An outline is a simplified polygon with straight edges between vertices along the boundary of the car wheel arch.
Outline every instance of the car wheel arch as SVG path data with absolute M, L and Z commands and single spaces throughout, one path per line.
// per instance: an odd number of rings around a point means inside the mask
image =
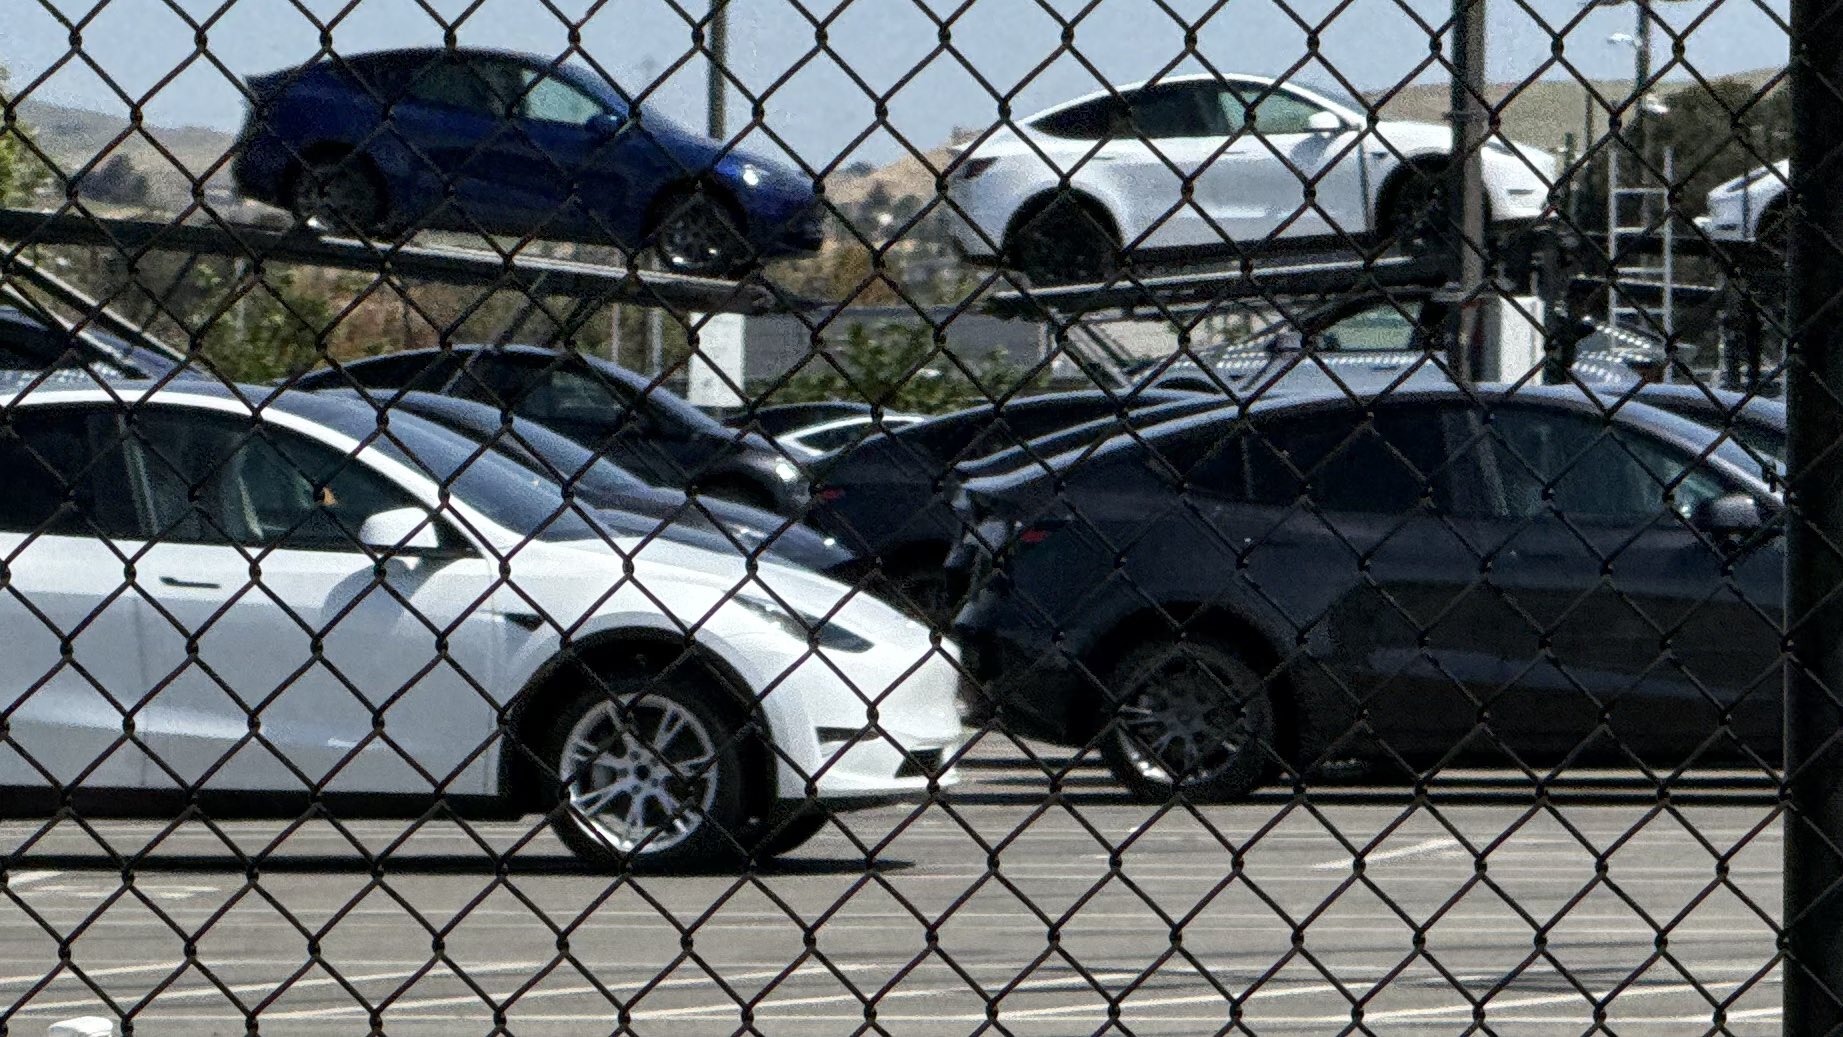
M 1117 246 L 1124 246 L 1120 221 L 1115 209 L 1093 191 L 1082 187 L 1064 187 L 1056 186 L 1038 192 L 1028 197 L 1015 208 L 1007 222 L 1003 239 L 998 243 L 1003 248 L 1009 248 L 1021 228 L 1056 202 L 1065 198 L 1082 206 L 1098 219 Z
M 1123 618 L 1093 642 L 1093 647 L 1080 659 L 1087 674 L 1086 694 L 1073 703 L 1069 729 L 1086 738 L 1099 737 L 1100 731 L 1092 721 L 1103 715 L 1106 691 L 1100 682 L 1134 649 L 1146 643 L 1172 642 L 1175 630 L 1182 630 L 1197 640 L 1217 644 L 1239 653 L 1253 670 L 1263 675 L 1276 715 L 1279 740 L 1278 754 L 1289 763 L 1298 763 L 1311 742 L 1302 690 L 1290 671 L 1290 654 L 1281 647 L 1285 640 L 1244 613 L 1224 605 L 1195 602 L 1162 604 L 1145 608 Z
M 546 791 L 554 782 L 542 772 L 547 762 L 536 759 L 535 740 L 541 738 L 551 710 L 568 700 L 578 688 L 571 671 L 578 668 L 600 675 L 657 668 L 680 673 L 687 668 L 736 693 L 715 695 L 713 702 L 741 731 L 754 724 L 759 728 L 773 723 L 763 709 L 754 718 L 739 699 L 753 696 L 736 668 L 707 646 L 666 629 L 630 628 L 596 632 L 559 648 L 500 711 L 497 797 L 515 810 L 548 810 Z M 764 813 L 772 808 L 778 783 L 772 731 L 758 731 L 742 745 L 744 769 L 753 779 L 748 784 L 750 813 Z

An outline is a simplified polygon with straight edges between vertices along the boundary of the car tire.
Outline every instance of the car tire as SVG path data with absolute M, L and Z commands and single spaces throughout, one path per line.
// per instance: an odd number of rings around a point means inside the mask
M 744 222 L 733 206 L 708 190 L 677 190 L 656 203 L 649 239 L 651 250 L 661 267 L 669 272 L 690 276 L 713 277 L 731 277 L 745 272 L 753 265 L 754 255 L 744 231 Z
M 1067 196 L 1058 196 L 1020 218 L 1006 238 L 1003 264 L 1041 285 L 1105 282 L 1118 276 L 1121 270 L 1121 245 L 1093 205 Z
M 1401 253 L 1408 255 L 1445 254 L 1451 251 L 1459 237 L 1458 216 L 1451 205 L 1446 170 L 1437 167 L 1415 166 L 1404 171 L 1389 193 L 1389 201 L 1383 216 L 1383 237 L 1393 241 Z
M 761 827 L 748 842 L 751 857 L 757 861 L 765 861 L 793 852 L 816 836 L 830 820 L 830 815 L 821 809 L 803 806 L 796 813 L 761 823 Z
M 563 841 L 581 858 L 597 866 L 619 868 L 638 864 L 670 868 L 717 863 L 740 857 L 746 835 L 745 771 L 738 730 L 710 702 L 711 690 L 680 677 L 604 677 L 558 708 L 539 757 L 556 771 L 554 825 Z
M 369 159 L 346 152 L 324 152 L 305 159 L 290 180 L 286 207 L 299 219 L 330 233 L 377 234 L 385 225 L 389 210 L 387 190 L 381 177 Z
M 1276 757 L 1278 726 L 1273 700 L 1262 678 L 1238 653 L 1224 647 L 1190 641 L 1135 648 L 1111 670 L 1106 687 L 1110 698 L 1100 745 L 1104 759 L 1119 782 L 1141 801 L 1164 803 L 1179 795 L 1196 802 L 1225 802 L 1244 798 L 1270 774 Z

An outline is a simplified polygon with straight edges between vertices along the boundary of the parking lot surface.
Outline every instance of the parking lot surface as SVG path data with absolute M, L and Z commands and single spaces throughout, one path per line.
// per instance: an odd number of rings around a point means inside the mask
M 1017 1034 L 1096 1033 L 1117 1022 L 1136 1034 L 1206 1034 L 1237 1023 L 1252 1032 L 1462 1032 L 1478 1020 L 1497 1033 L 1617 1032 L 1766 1034 L 1780 1029 L 1773 923 L 1780 911 L 1780 828 L 1772 788 L 1755 775 L 1704 775 L 1665 798 L 1633 774 L 1581 775 L 1542 801 L 1512 775 L 1450 774 L 1417 805 L 1409 791 L 1352 784 L 1299 797 L 1277 788 L 1237 806 L 1163 809 L 1126 802 L 1099 767 L 1058 759 L 1060 795 L 1016 746 L 993 740 L 977 747 L 962 786 L 927 808 L 892 807 L 851 815 L 796 854 L 759 873 L 613 877 L 587 872 L 534 821 L 462 826 L 372 822 L 300 824 L 5 823 L 0 851 L 19 854 L 0 900 L 0 1019 L 16 1034 L 76 1015 L 131 1013 L 137 1035 L 367 1032 L 375 1015 L 389 1034 L 725 1034 L 976 1033 L 992 1019 Z M 127 880 L 117 859 L 154 845 Z

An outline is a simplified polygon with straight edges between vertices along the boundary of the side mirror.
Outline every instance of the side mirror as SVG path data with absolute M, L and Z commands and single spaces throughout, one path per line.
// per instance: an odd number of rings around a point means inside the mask
M 586 129 L 591 133 L 599 137 L 612 137 L 619 133 L 626 121 L 623 116 L 610 112 L 601 112 L 589 118 L 586 124 Z
M 1693 518 L 1696 527 L 1709 534 L 1726 537 L 1745 537 L 1758 532 L 1766 526 L 1766 518 L 1757 500 L 1751 494 L 1733 493 L 1705 502 L 1699 506 Z
M 363 523 L 359 533 L 361 545 L 380 553 L 412 554 L 437 551 L 440 546 L 440 539 L 432 515 L 421 508 L 409 507 L 374 514 Z
M 1335 113 L 1321 110 L 1313 114 L 1308 118 L 1307 127 L 1308 132 L 1316 134 L 1330 134 L 1341 133 L 1348 128 L 1344 119 Z

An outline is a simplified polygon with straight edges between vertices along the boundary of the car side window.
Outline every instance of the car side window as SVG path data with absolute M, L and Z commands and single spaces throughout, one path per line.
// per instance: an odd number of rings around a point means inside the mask
M 250 548 L 360 551 L 358 534 L 365 520 L 380 512 L 421 505 L 397 486 L 349 456 L 291 432 L 242 417 L 169 408 L 136 411 L 128 420 L 150 523 L 159 539 L 184 542 L 236 544 Z
M 1245 86 L 1238 89 L 1238 106 L 1245 115 L 1236 122 L 1245 124 L 1248 131 L 1262 135 L 1304 134 L 1310 131 L 1309 122 L 1312 117 L 1325 109 L 1278 88 L 1264 90 L 1258 87 Z
M 1335 321 L 1317 333 L 1315 344 L 1319 349 L 1349 352 L 1387 352 L 1420 350 L 1422 337 L 1412 308 L 1385 302 L 1356 312 Z
M 1485 505 L 1496 515 L 1522 519 L 1553 513 L 1570 520 L 1644 524 L 1673 512 L 1687 519 L 1701 503 L 1720 497 L 1726 488 L 1714 472 L 1691 468 L 1693 459 L 1631 427 L 1582 414 L 1515 407 L 1496 410 L 1485 425 L 1487 442 L 1501 483 L 1501 498 Z
M 553 75 L 545 75 L 536 70 L 525 70 L 526 88 L 521 107 L 521 116 L 531 120 L 582 127 L 592 118 L 606 112 L 603 105 L 573 85 Z
M 0 485 L 7 488 L 0 496 L 0 532 L 138 539 L 144 534 L 134 507 L 120 440 L 109 434 L 111 423 L 107 417 L 75 408 L 21 408 L 0 420 Z
M 560 364 L 520 359 L 491 365 L 480 373 L 496 399 L 488 401 L 509 406 L 514 414 L 541 424 L 559 421 L 611 422 L 635 402 L 624 385 L 591 374 L 583 364 L 566 361 Z
M 1272 506 L 1299 505 L 1324 511 L 1404 515 L 1421 509 L 1431 489 L 1436 507 L 1450 504 L 1442 475 L 1447 457 L 1439 414 L 1431 410 L 1396 407 L 1383 410 L 1367 421 L 1360 411 L 1348 410 L 1261 423 L 1247 441 L 1250 500 Z
M 1199 87 L 1208 87 L 1207 93 L 1214 94 L 1214 84 L 1176 83 L 1146 87 L 1135 93 L 1130 100 L 1130 124 L 1123 135 L 1155 140 L 1164 139 L 1224 136 L 1226 128 L 1221 118 L 1221 107 Z
M 431 60 L 412 73 L 409 80 L 408 96 L 416 101 L 485 114 L 491 113 L 493 96 L 486 79 L 472 62 L 444 56 Z
M 1036 131 L 1058 138 L 1073 140 L 1098 141 L 1104 139 L 1124 114 L 1124 107 L 1116 98 L 1104 97 L 1038 118 L 1031 126 Z

